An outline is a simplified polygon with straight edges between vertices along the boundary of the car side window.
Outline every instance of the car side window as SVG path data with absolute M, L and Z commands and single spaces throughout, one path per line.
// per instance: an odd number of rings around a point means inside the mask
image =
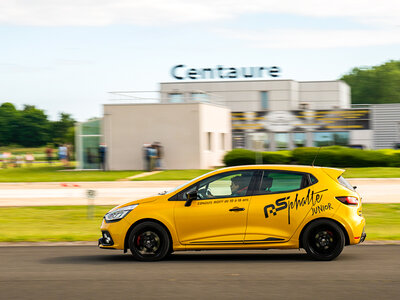
M 186 194 L 192 191 L 197 190 L 199 200 L 204 199 L 210 199 L 232 197 L 238 197 L 245 196 L 248 192 L 250 183 L 255 171 L 251 170 L 246 170 L 242 171 L 237 171 L 218 174 L 209 178 L 205 179 L 194 185 L 182 191 L 178 197 L 179 200 L 186 200 L 187 198 Z
M 301 173 L 290 172 L 280 171 L 264 171 L 261 179 L 259 187 L 256 192 L 256 194 L 264 194 L 285 192 L 297 190 L 303 188 L 308 185 L 308 181 L 305 182 L 306 178 L 305 174 Z

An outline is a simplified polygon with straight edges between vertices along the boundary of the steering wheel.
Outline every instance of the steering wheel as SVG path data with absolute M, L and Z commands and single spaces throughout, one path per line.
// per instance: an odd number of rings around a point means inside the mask
M 199 199 L 204 199 L 208 198 L 213 197 L 212 193 L 211 192 L 208 188 L 204 188 L 200 190 L 198 190 L 198 195 Z

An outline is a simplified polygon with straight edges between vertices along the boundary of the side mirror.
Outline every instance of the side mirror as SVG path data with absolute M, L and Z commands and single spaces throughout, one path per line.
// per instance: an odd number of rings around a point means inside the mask
M 192 201 L 197 199 L 198 194 L 196 190 L 192 191 L 191 191 L 187 193 L 186 192 L 187 200 L 185 204 L 186 207 L 191 206 Z
M 353 189 L 356 190 L 357 186 L 353 186 Z

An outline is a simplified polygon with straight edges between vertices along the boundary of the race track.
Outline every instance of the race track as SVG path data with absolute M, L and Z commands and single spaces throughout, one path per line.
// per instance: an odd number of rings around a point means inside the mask
M 310 261 L 303 251 L 293 250 L 198 252 L 181 252 L 170 256 L 168 260 L 151 263 L 135 262 L 130 255 L 117 251 L 99 249 L 94 246 L 0 247 L 0 299 L 214 299 L 382 299 L 398 299 L 400 294 L 400 246 L 392 245 L 359 245 L 345 248 L 343 253 L 335 261 L 327 262 Z

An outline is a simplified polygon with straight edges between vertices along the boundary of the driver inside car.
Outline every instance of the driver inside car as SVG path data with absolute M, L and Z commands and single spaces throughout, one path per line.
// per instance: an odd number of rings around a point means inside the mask
M 231 192 L 232 192 L 231 196 L 245 196 L 248 188 L 247 182 L 248 180 L 242 176 L 238 176 L 231 178 Z

